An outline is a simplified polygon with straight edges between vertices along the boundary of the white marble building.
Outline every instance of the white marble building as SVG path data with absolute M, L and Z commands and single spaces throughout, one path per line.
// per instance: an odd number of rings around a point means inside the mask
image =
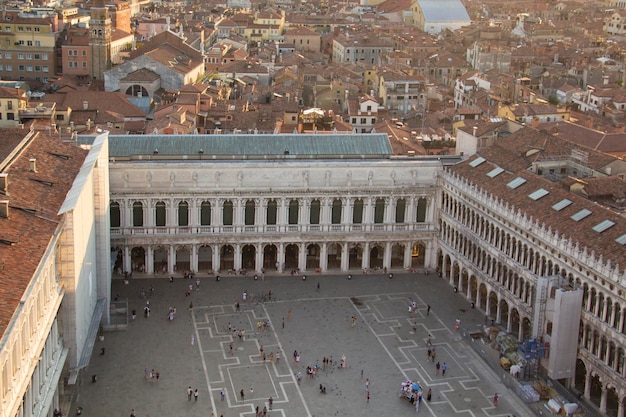
M 112 246 L 119 251 L 117 269 L 166 273 L 193 271 L 224 273 L 243 269 L 257 273 L 270 270 L 311 272 L 342 271 L 360 271 L 364 269 L 404 269 L 434 265 L 437 233 L 436 212 L 438 205 L 436 181 L 443 164 L 438 158 L 423 159 L 393 156 L 386 136 L 381 134 L 315 135 L 262 135 L 112 136 L 110 169 Z

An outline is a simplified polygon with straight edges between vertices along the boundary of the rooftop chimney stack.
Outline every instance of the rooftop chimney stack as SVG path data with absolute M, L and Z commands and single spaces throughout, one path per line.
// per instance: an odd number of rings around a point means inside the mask
M 37 172 L 36 167 L 36 159 L 34 158 L 30 158 L 29 160 L 30 166 L 29 168 L 30 172 Z

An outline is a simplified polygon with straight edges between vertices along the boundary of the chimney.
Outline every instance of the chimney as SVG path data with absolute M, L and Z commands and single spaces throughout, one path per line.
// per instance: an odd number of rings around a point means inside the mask
M 83 101 L 83 110 L 88 110 L 89 106 L 89 105 L 88 101 Z
M 0 218 L 8 218 L 9 216 L 9 200 L 0 200 Z
M 6 173 L 0 173 L 0 194 L 6 195 L 10 194 L 8 192 L 8 174 Z
M 29 160 L 30 166 L 29 168 L 30 172 L 37 172 L 36 167 L 36 159 L 34 158 L 30 158 Z

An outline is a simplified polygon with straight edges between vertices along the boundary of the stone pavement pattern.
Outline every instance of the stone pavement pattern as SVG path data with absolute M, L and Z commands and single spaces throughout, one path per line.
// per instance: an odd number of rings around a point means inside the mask
M 254 416 L 256 406 L 262 410 L 270 396 L 274 399 L 271 416 L 407 416 L 416 414 L 415 407 L 398 396 L 401 382 L 410 379 L 419 382 L 425 390 L 432 388 L 432 401 L 423 401 L 418 414 L 422 416 L 529 416 L 533 414 L 474 353 L 454 329 L 454 322 L 459 317 L 463 328 L 473 330 L 484 323 L 484 316 L 434 274 L 395 274 L 393 280 L 381 275 L 356 275 L 349 281 L 345 275 L 311 276 L 304 282 L 301 277 L 275 276 L 256 281 L 249 277 L 224 276 L 219 283 L 213 277 L 201 276 L 201 286 L 186 297 L 185 290 L 196 281 L 177 278 L 172 284 L 165 278 L 134 279 L 127 285 L 116 278 L 111 293 L 129 301 L 129 310 L 137 309 L 137 319 L 129 322 L 128 331 L 106 332 L 103 341 L 98 341 L 90 364 L 83 374 L 72 409 L 82 406 L 84 416 L 105 417 L 129 416 L 133 408 L 138 417 L 211 416 Z M 435 365 L 427 359 L 427 335 L 437 350 L 436 360 L 449 365 L 445 376 L 435 375 Z M 322 363 L 322 357 L 332 357 L 333 363 L 311 380 L 304 368 Z M 158 370 L 159 382 L 144 379 L 145 368 Z M 198 401 L 187 399 L 187 386 L 200 390 Z M 229 324 L 244 331 L 243 340 L 228 330 Z M 409 315 L 408 306 L 413 299 L 418 304 L 418 313 Z M 280 362 L 269 362 L 269 352 L 281 352 Z M 269 319 L 270 330 L 258 330 L 257 323 Z M 144 319 L 143 308 L 150 299 L 151 316 Z M 174 321 L 167 318 L 169 307 L 177 307 Z M 500 398 L 499 406 L 493 407 L 492 398 L 497 391 Z M 371 399 L 366 398 L 366 378 L 370 380 Z M 346 369 L 339 369 L 341 355 L 346 356 Z M 294 349 L 300 353 L 301 361 L 298 365 L 293 358 Z M 326 386 L 326 394 L 319 393 L 319 384 Z M 242 301 L 243 290 L 249 293 L 248 301 Z M 301 384 L 294 377 L 298 371 L 302 373 Z M 222 389 L 227 393 L 224 401 L 219 397 Z M 266 356 L 264 364 L 260 351 L 261 346 Z M 97 382 L 91 383 L 91 375 L 97 375 Z M 235 302 L 240 302 L 240 311 L 236 311 Z M 106 355 L 97 355 L 104 346 Z M 355 326 L 351 328 L 352 316 L 356 318 Z M 426 315 L 428 303 L 433 307 Z M 142 287 L 147 295 L 141 298 Z M 149 295 L 152 286 L 156 294 Z

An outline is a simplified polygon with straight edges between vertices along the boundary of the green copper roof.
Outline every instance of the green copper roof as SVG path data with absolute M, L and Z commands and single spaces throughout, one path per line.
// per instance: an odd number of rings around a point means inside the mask
M 116 158 L 167 159 L 172 158 L 205 159 L 248 159 L 303 158 L 382 158 L 392 156 L 392 150 L 386 134 L 250 134 L 226 135 L 109 135 L 109 156 Z

